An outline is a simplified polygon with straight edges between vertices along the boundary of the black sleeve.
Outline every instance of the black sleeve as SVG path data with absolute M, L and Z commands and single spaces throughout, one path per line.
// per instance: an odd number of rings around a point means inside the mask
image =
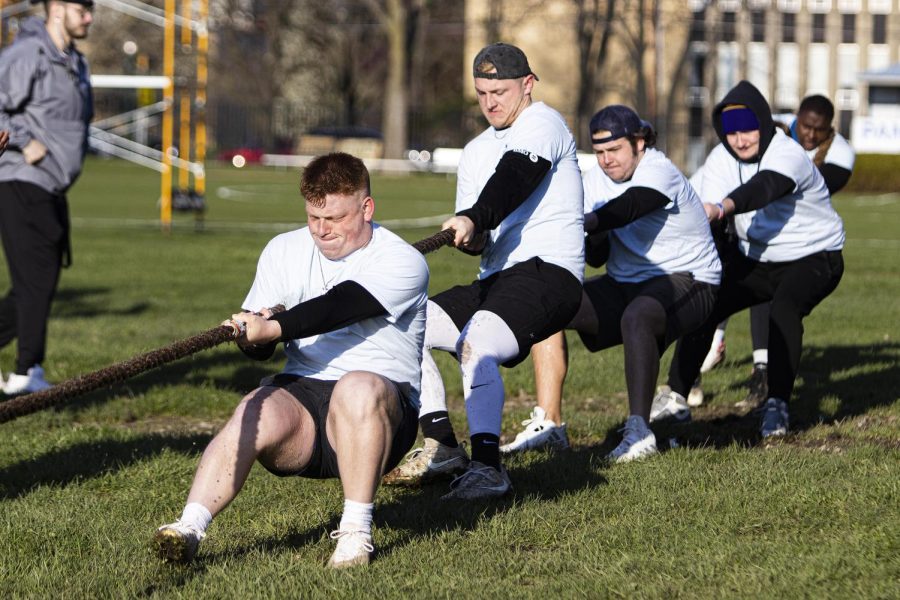
M 593 212 L 598 217 L 598 226 L 591 231 L 605 231 L 618 228 L 628 224 L 646 215 L 655 210 L 665 207 L 671 200 L 660 192 L 651 188 L 637 186 L 628 189 L 624 193 L 608 202 Z
M 585 260 L 588 265 L 595 268 L 599 268 L 607 262 L 610 252 L 610 243 L 608 231 L 601 231 L 590 234 L 585 237 Z
M 759 172 L 746 182 L 731 192 L 729 196 L 735 203 L 735 213 L 742 213 L 760 209 L 791 192 L 795 186 L 795 182 L 790 178 L 782 174 L 767 169 Z
M 281 340 L 298 339 L 336 330 L 368 318 L 387 314 L 386 310 L 375 297 L 360 284 L 354 281 L 345 281 L 338 284 L 324 295 L 301 303 L 286 311 L 274 315 L 270 318 L 280 323 L 282 330 Z
M 263 361 L 268 360 L 274 353 L 277 347 L 278 342 L 271 342 L 267 344 L 241 345 L 238 346 L 245 355 L 254 360 Z
M 818 167 L 824 178 L 830 194 L 834 194 L 843 188 L 848 182 L 852 172 L 849 170 L 831 163 L 826 163 Z
M 470 208 L 457 213 L 458 216 L 466 216 L 474 222 L 476 234 L 496 227 L 531 195 L 541 182 L 552 166 L 549 161 L 534 154 L 526 154 L 516 151 L 508 151 L 501 158 L 494 173 L 483 188 L 476 203 Z

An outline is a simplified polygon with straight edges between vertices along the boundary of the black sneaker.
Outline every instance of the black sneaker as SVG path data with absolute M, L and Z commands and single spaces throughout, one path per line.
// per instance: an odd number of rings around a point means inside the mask
M 738 405 L 743 407 L 758 408 L 768 399 L 768 375 L 766 363 L 755 363 L 751 375 L 749 385 L 749 391 L 747 397 Z

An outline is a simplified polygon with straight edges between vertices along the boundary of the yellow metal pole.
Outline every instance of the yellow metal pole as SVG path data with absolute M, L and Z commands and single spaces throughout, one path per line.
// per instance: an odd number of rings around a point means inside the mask
M 169 153 L 173 143 L 174 81 L 175 0 L 165 0 L 164 55 L 163 66 L 164 74 L 168 79 L 164 91 L 163 98 L 166 104 L 162 122 L 162 133 L 163 169 L 161 179 L 161 187 L 160 218 L 162 229 L 167 232 L 171 229 L 172 213 L 172 161 Z
M 191 117 L 191 91 L 189 87 L 181 89 L 179 116 L 179 133 L 180 137 L 179 146 L 179 157 L 190 162 L 191 140 L 191 131 L 190 127 Z M 181 36 L 182 53 L 189 51 L 193 40 L 191 27 L 189 25 L 192 15 L 191 5 L 193 0 L 181 0 L 182 15 Z M 179 188 L 185 193 L 190 183 L 190 171 L 186 168 L 180 168 L 179 173 Z
M 205 193 L 205 163 L 207 139 L 206 118 L 207 86 L 208 73 L 207 68 L 208 42 L 208 16 L 209 0 L 200 0 L 199 7 L 199 17 L 200 27 L 198 31 L 197 73 L 196 106 L 195 161 L 201 165 L 201 172 L 195 176 L 195 191 L 199 196 L 203 197 Z

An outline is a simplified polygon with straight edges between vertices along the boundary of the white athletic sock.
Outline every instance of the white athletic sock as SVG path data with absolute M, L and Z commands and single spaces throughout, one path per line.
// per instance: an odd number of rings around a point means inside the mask
M 758 350 L 753 350 L 753 364 L 768 364 L 768 349 L 760 349 Z
M 344 531 L 352 530 L 357 531 L 363 531 L 371 535 L 371 527 L 373 516 L 374 503 L 361 503 L 345 499 L 343 512 L 339 528 Z
M 192 526 L 202 532 L 205 532 L 212 520 L 212 516 L 209 510 L 201 504 L 194 502 L 186 505 L 180 519 L 181 522 Z
M 713 349 L 717 350 L 720 344 L 724 341 L 726 333 L 726 327 L 727 321 L 722 321 L 715 331 L 712 343 L 711 345 Z

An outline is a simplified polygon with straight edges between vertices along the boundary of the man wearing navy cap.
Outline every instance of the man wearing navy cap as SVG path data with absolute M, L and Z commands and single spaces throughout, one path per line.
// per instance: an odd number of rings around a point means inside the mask
M 481 110 L 490 127 L 465 146 L 459 165 L 455 215 L 442 226 L 456 230 L 454 245 L 462 251 L 482 256 L 477 281 L 447 290 L 428 300 L 420 418 L 426 445 L 411 455 L 410 460 L 388 475 L 388 482 L 412 483 L 466 469 L 454 482 L 445 498 L 466 500 L 502 496 L 512 488 L 509 477 L 500 463 L 499 441 L 505 392 L 499 366 L 514 366 L 528 356 L 531 346 L 565 327 L 579 306 L 584 263 L 582 186 L 573 137 L 560 113 L 531 98 L 536 78 L 523 51 L 514 46 L 497 42 L 480 50 L 473 63 L 474 86 Z M 441 377 L 429 349 L 452 351 L 459 361 L 471 440 L 472 462 L 457 443 L 449 420 Z
M 590 123 L 591 142 L 599 167 L 586 171 L 584 181 L 585 232 L 593 235 L 608 231 L 609 251 L 605 274 L 585 281 L 581 309 L 568 327 L 577 330 L 585 346 L 593 352 L 623 344 L 629 409 L 622 440 L 609 456 L 610 461 L 625 462 L 656 453 L 656 439 L 648 424 L 661 355 L 673 341 L 702 324 L 712 310 L 722 270 L 701 202 L 684 176 L 655 145 L 655 134 L 650 123 L 643 120 L 629 107 L 611 104 L 595 114 Z M 565 365 L 558 365 L 556 370 L 565 373 Z M 675 413 L 668 416 L 677 419 L 683 415 Z
M 10 273 L 11 291 L 0 302 L 0 348 L 17 338 L 18 348 L 15 369 L 2 389 L 9 395 L 33 392 L 48 388 L 41 365 L 45 356 L 47 322 L 61 267 L 70 264 L 68 207 L 65 193 L 80 174 L 87 144 L 87 128 L 93 113 L 87 60 L 75 47 L 74 40 L 85 39 L 92 21 L 93 0 L 45 1 L 46 21 L 31 17 L 22 22 L 15 42 L 0 54 L 0 129 L 9 131 L 8 149 L 0 158 L 0 233 Z

